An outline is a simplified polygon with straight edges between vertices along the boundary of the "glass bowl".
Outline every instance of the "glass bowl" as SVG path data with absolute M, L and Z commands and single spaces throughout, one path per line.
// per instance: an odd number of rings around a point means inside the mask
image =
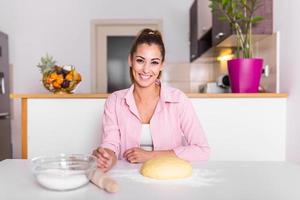
M 31 159 L 32 169 L 33 173 L 38 183 L 42 186 L 48 189 L 65 191 L 66 190 L 71 190 L 82 187 L 88 183 L 90 179 L 90 174 L 92 174 L 97 167 L 96 163 L 96 159 L 94 156 L 90 155 L 68 154 L 70 155 L 62 154 L 56 156 L 42 156 Z

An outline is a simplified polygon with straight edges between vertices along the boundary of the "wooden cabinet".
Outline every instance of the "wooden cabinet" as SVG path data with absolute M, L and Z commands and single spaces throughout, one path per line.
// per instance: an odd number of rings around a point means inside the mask
M 189 37 L 190 45 L 190 61 L 191 61 L 197 57 L 198 57 L 198 46 L 197 42 L 198 38 L 197 32 L 198 28 L 198 25 L 197 20 L 198 22 L 197 15 L 197 0 L 195 0 L 192 5 L 190 9 L 190 19 L 189 17 L 190 25 L 190 39 Z
M 190 9 L 190 59 L 191 61 L 198 57 L 201 53 L 211 46 L 210 41 L 211 40 L 207 40 L 207 34 L 211 34 L 212 19 L 212 15 L 209 6 L 208 8 L 209 2 L 209 0 L 195 0 L 192 5 Z M 200 44 L 201 46 L 198 45 Z
M 197 11 L 198 17 L 197 15 L 198 21 L 198 39 L 199 39 L 209 31 L 209 30 L 212 26 L 212 15 L 211 11 L 209 7 L 210 1 L 208 0 L 197 0 Z
M 261 1 L 262 5 L 255 13 L 255 15 L 264 17 L 263 21 L 259 23 L 254 25 L 252 31 L 254 35 L 271 34 L 272 34 L 273 30 L 273 0 L 263 0 Z M 231 28 L 228 23 L 219 20 L 220 15 L 221 16 L 220 12 L 216 12 L 213 14 L 212 31 L 212 40 L 213 46 L 217 45 L 224 40 L 233 34 L 233 32 Z

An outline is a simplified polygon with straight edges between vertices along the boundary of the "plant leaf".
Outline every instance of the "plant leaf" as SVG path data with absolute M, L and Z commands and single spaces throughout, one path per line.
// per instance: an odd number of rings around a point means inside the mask
M 263 20 L 264 18 L 261 16 L 254 16 L 251 21 L 253 23 L 257 23 Z
M 227 18 L 225 16 L 221 16 L 217 18 L 221 21 L 227 21 Z

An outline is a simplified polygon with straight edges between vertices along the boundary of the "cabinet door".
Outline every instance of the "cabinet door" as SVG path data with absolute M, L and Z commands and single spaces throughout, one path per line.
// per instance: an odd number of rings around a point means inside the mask
M 197 34 L 198 29 L 197 12 L 197 0 L 195 0 L 190 9 L 190 44 L 190 61 L 191 61 L 197 57 L 198 47 L 197 49 L 198 32 Z
M 213 22 L 212 35 L 212 40 L 213 46 L 217 45 L 218 44 L 233 33 L 232 32 L 230 25 L 227 22 L 218 20 L 220 19 L 218 18 L 223 15 L 221 13 L 220 11 L 217 11 L 213 13 Z
M 198 26 L 198 39 L 199 39 L 206 33 L 207 33 L 212 26 L 212 16 L 211 11 L 209 7 L 210 1 L 208 0 L 198 0 L 197 2 Z

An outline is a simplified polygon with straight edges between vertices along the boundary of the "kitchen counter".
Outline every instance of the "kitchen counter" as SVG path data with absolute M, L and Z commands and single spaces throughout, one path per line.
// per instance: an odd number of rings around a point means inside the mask
M 259 93 L 257 94 L 188 94 L 194 107 L 212 149 L 211 159 L 219 161 L 233 160 L 246 161 L 285 161 L 286 113 L 287 94 L 273 94 Z M 21 116 L 22 158 L 26 159 L 45 154 L 62 152 L 69 153 L 75 152 L 85 154 L 100 145 L 102 130 L 102 117 L 104 110 L 105 101 L 108 94 L 71 94 L 67 95 L 41 94 L 13 94 L 12 98 L 21 98 L 22 115 Z
M 287 98 L 289 94 L 283 93 L 219 93 L 215 94 L 211 93 L 186 93 L 187 96 L 191 98 Z M 110 95 L 108 93 L 90 94 L 86 93 L 85 95 L 84 93 L 78 94 L 52 94 L 47 93 L 43 94 L 11 94 L 10 97 L 15 99 L 42 98 L 106 98 Z
M 193 173 L 192 177 L 185 179 L 169 181 L 164 181 L 152 180 L 139 175 L 138 171 L 141 165 L 137 164 L 130 164 L 124 161 L 119 161 L 115 167 L 108 173 L 117 181 L 120 187 L 119 192 L 110 194 L 98 188 L 91 183 L 79 189 L 65 192 L 52 191 L 42 188 L 35 180 L 30 170 L 30 164 L 28 160 L 5 160 L 0 162 L 0 199 L 7 200 L 32 199 L 45 200 L 77 200 L 88 199 L 86 200 L 113 199 L 131 200 L 135 199 L 152 200 L 168 199 L 172 200 L 183 199 L 228 200 L 300 200 L 300 192 L 299 188 L 300 182 L 300 166 L 286 162 L 219 162 L 193 163 Z

